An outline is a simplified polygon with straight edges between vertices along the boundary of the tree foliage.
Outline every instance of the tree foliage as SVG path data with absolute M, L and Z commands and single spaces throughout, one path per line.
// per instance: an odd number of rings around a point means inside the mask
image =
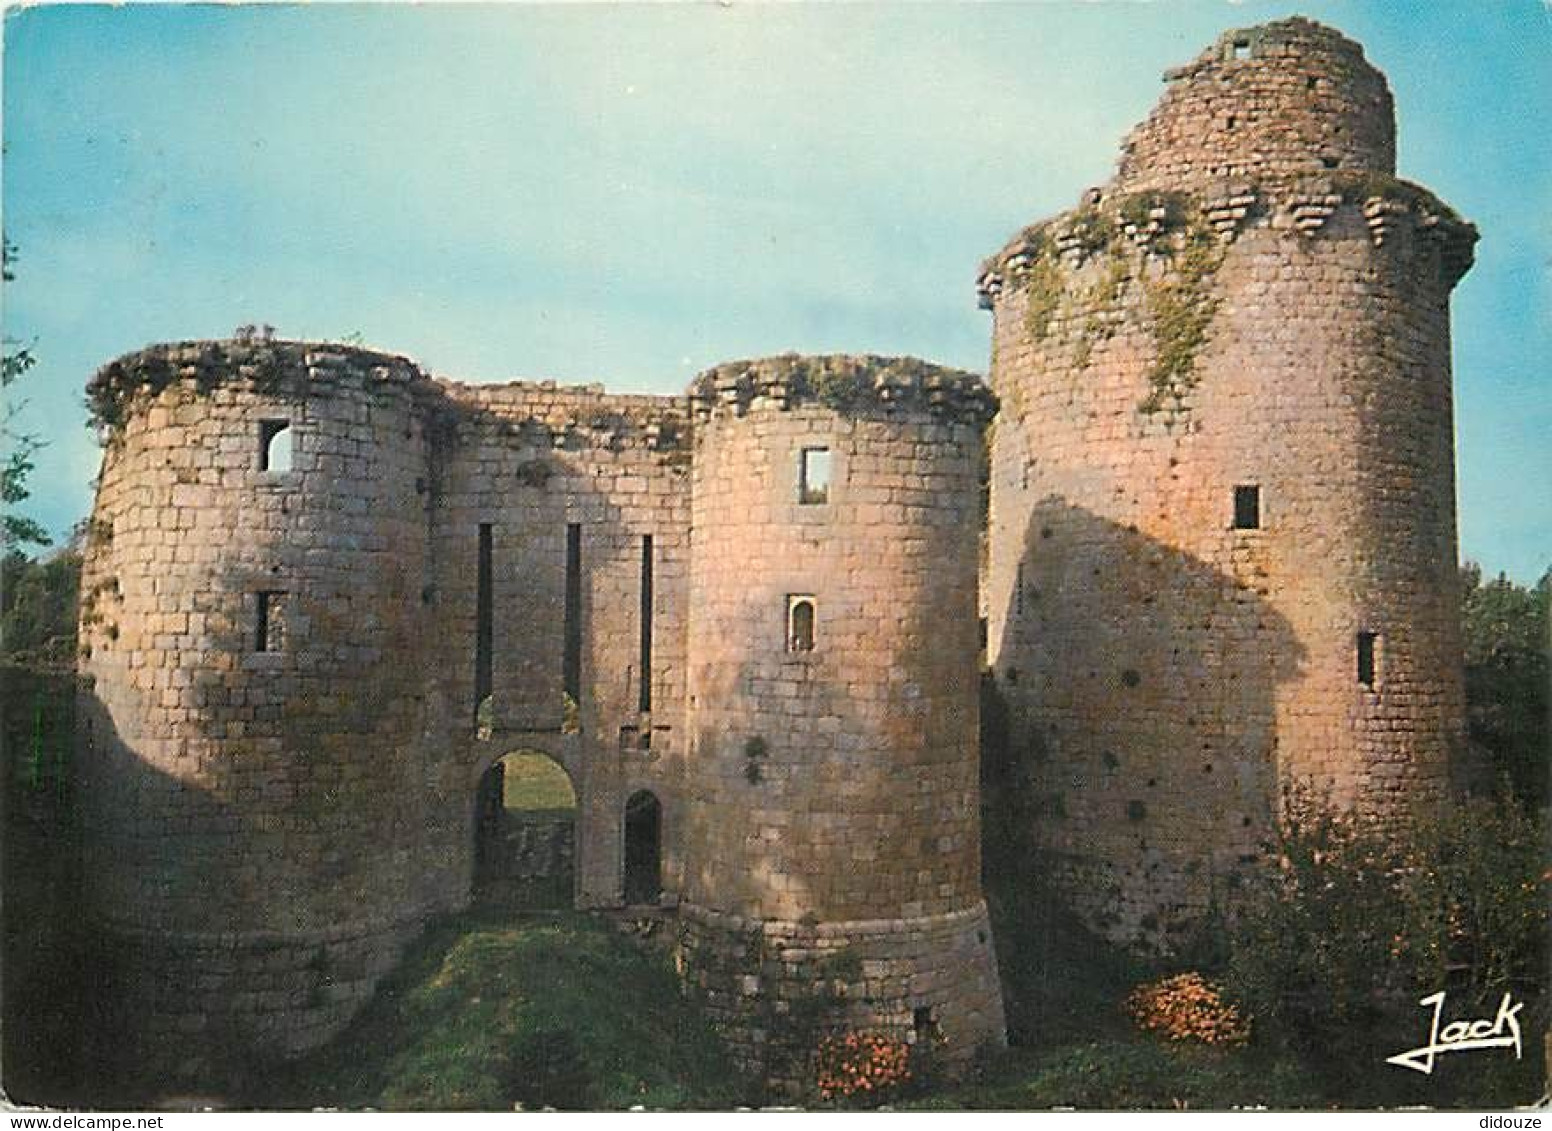
M 14 511 L 15 506 L 29 497 L 27 480 L 34 467 L 33 457 L 44 444 L 36 435 L 18 430 L 14 422 L 24 403 L 11 400 L 11 386 L 36 364 L 36 358 L 30 346 L 6 334 L 0 346 L 0 388 L 4 398 L 0 405 L 0 447 L 5 453 L 0 465 L 0 504 L 4 507 L 0 520 L 0 545 L 7 552 L 26 544 L 47 545 L 51 540 L 41 524 Z M 13 266 L 17 255 L 16 246 L 0 235 L 0 279 L 8 283 L 14 279 Z
M 1548 1017 L 1548 944 L 1544 918 L 1552 877 L 1545 865 L 1547 823 L 1510 799 L 1477 797 L 1418 812 L 1397 826 L 1338 809 L 1309 791 L 1290 791 L 1272 852 L 1259 882 L 1247 888 L 1229 932 L 1228 978 L 1237 998 L 1247 1004 L 1261 1029 L 1315 1063 L 1335 1095 L 1364 1096 L 1367 1103 L 1464 1098 L 1496 1104 L 1532 1101 L 1541 1089 L 1537 1056 L 1448 1064 L 1442 1081 L 1382 1066 L 1385 1058 L 1410 1046 L 1409 1034 L 1427 1035 L 1420 999 L 1444 989 L 1450 995 L 1450 1017 L 1493 1017 L 1506 992 L 1524 1005 L 1524 1033 L 1542 1033 Z
M 76 649 L 80 575 L 82 557 L 78 538 L 46 558 L 32 559 L 13 549 L 0 562 L 0 648 L 6 662 L 39 669 L 64 669 L 73 666 Z
M 1529 805 L 1545 804 L 1549 796 L 1548 765 L 1552 734 L 1549 730 L 1549 606 L 1552 602 L 1552 569 L 1533 587 L 1521 587 L 1502 575 L 1484 583 L 1479 566 L 1469 563 L 1462 569 L 1462 612 L 1468 727 L 1471 739 L 1488 753 L 1494 777 L 1507 777 L 1518 797 Z

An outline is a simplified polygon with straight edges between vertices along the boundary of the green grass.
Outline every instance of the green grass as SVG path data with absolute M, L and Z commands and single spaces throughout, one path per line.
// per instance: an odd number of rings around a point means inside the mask
M 1238 1107 L 1309 1108 L 1322 1106 L 1322 1098 L 1310 1077 L 1298 1066 L 1249 1049 L 1218 1049 L 1197 1045 L 1171 1044 L 1139 1034 L 1042 1048 L 1013 1048 L 986 1066 L 980 1079 L 933 1095 L 909 1106 L 929 1110 L 1044 1110 L 1067 1107 L 1085 1110 L 1221 1110 Z
M 285 1106 L 369 1107 L 393 1110 L 511 1110 L 514 1106 L 596 1110 L 728 1108 L 738 1100 L 737 1080 L 715 1035 L 699 1014 L 681 998 L 676 977 L 661 954 L 645 952 L 609 925 L 574 912 L 507 922 L 462 915 L 430 930 L 360 1018 L 332 1044 L 292 1071 L 288 1080 L 264 1082 L 267 1105 L 283 1098 Z

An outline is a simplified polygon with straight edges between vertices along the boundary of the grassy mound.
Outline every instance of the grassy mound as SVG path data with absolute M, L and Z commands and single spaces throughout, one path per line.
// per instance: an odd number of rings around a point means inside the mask
M 264 1103 L 288 1106 L 368 1107 L 395 1110 L 510 1110 L 519 1103 L 526 1109 L 727 1108 L 737 1100 L 737 1078 L 711 1028 L 680 995 L 674 973 L 660 956 L 647 954 L 609 925 L 576 913 L 509 921 L 463 916 L 432 927 L 354 1025 L 322 1051 L 267 1088 Z

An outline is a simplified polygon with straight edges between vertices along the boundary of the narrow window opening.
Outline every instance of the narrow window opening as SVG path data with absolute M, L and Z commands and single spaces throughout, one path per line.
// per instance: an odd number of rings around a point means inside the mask
M 929 1006 L 918 1006 L 913 1009 L 913 1027 L 915 1040 L 918 1045 L 931 1044 L 938 1036 L 938 1028 L 934 1010 Z
M 1236 485 L 1234 489 L 1234 528 L 1239 529 L 1259 529 L 1261 524 L 1260 511 L 1260 489 L 1258 485 Z
M 254 650 L 258 652 L 278 652 L 284 650 L 286 635 L 286 594 L 282 591 L 260 591 L 256 595 Z
M 1023 563 L 1019 563 L 1016 568 L 1015 591 L 1014 598 L 1015 612 L 1018 616 L 1024 613 L 1024 568 Z
M 812 596 L 798 595 L 790 595 L 788 599 L 787 622 L 787 651 L 792 652 L 810 652 L 814 650 L 815 640 L 816 602 Z
M 799 503 L 804 504 L 826 504 L 828 499 L 831 471 L 831 454 L 828 448 L 806 448 L 801 450 L 799 482 Z
M 1376 665 L 1378 641 L 1378 633 L 1362 631 L 1357 634 L 1357 678 L 1362 685 L 1373 688 L 1376 681 Z
M 580 703 L 582 634 L 581 613 L 582 581 L 581 575 L 582 557 L 581 524 L 572 523 L 567 526 L 564 611 L 563 690 L 573 703 Z
M 261 420 L 259 427 L 259 470 L 265 472 L 282 473 L 292 471 L 292 433 L 289 420 Z
M 474 696 L 477 725 L 481 707 L 493 693 L 493 528 L 491 524 L 479 524 L 478 531 Z
M 642 535 L 641 583 L 640 588 L 640 656 L 639 709 L 643 714 L 652 711 L 653 575 L 653 535 Z M 650 737 L 650 730 L 645 733 Z

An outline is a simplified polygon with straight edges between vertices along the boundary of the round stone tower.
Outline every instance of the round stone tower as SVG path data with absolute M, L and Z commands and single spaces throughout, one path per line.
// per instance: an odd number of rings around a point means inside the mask
M 348 1020 L 444 890 L 416 858 L 424 821 L 423 715 L 415 648 L 430 632 L 421 600 L 427 566 L 427 393 L 431 385 L 408 360 L 361 350 L 285 342 L 231 341 L 160 346 L 121 358 L 98 372 L 89 395 L 108 439 L 82 579 L 83 672 L 91 679 L 81 714 L 89 909 L 100 924 L 107 963 L 103 997 L 118 1007 L 110 1040 L 134 1053 L 140 1068 L 196 1075 L 224 1057 L 291 1052 L 318 1044 Z
M 1209 905 L 1229 898 L 1241 865 L 1258 858 L 1283 788 L 1295 784 L 1385 820 L 1440 792 L 1464 733 L 1458 628 L 1448 296 L 1471 262 L 1475 230 L 1424 189 L 1394 178 L 1394 125 L 1387 83 L 1350 40 L 1303 19 L 1228 33 L 1188 67 L 1168 73 L 1165 98 L 1126 142 L 1117 176 L 1071 211 L 1025 230 L 983 267 L 979 289 L 994 318 L 992 385 L 1001 403 L 993 447 L 988 579 L 989 658 L 1011 722 L 1003 759 L 1024 824 L 1080 912 L 1113 938 L 1166 948 Z
M 699 377 L 690 395 L 698 419 L 693 477 L 687 722 L 691 742 L 680 957 L 745 1064 L 778 1085 L 799 1089 L 817 1026 L 885 1031 L 958 1061 L 1003 1038 L 1003 1017 L 989 923 L 980 891 L 976 594 L 981 436 L 992 401 L 977 377 L 905 359 L 785 356 L 721 366 Z

